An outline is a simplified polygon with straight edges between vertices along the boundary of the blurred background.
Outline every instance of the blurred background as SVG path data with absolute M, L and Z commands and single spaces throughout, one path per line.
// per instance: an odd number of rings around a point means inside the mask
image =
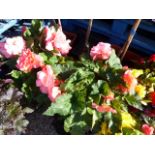
M 93 22 L 89 40 L 91 46 L 97 44 L 99 41 L 108 42 L 110 43 L 118 49 L 120 49 L 126 41 L 135 20 L 133 19 L 100 19 L 94 19 Z M 155 49 L 155 24 L 153 20 L 151 19 L 146 19 L 148 20 L 143 19 L 140 24 L 129 48 L 129 50 L 141 56 L 149 56 L 149 55 L 154 53 Z M 74 55 L 78 55 L 82 49 L 83 43 L 84 45 L 86 31 L 88 26 L 88 20 L 84 19 L 64 19 L 62 20 L 61 21 L 63 30 L 67 35 L 67 37 L 71 39 L 73 41 L 72 48 L 73 46 L 72 53 Z M 1 19 L 0 22 L 0 41 L 4 41 L 6 37 L 10 37 L 14 36 L 21 35 L 22 26 L 30 26 L 31 21 L 29 18 L 28 20 L 24 19 Z M 49 25 L 49 26 L 53 24 L 53 20 L 51 19 L 46 19 L 42 21 L 44 21 L 44 25 Z

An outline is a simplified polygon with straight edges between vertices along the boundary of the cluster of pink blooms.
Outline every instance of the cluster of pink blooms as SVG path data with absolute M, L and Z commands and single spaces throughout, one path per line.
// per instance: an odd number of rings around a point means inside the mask
M 30 72 L 33 68 L 41 68 L 41 71 L 37 72 L 37 76 L 36 85 L 40 88 L 41 92 L 47 94 L 49 98 L 53 103 L 57 97 L 61 94 L 61 90 L 59 88 L 59 80 L 57 80 L 52 69 L 50 65 L 45 65 L 41 56 L 31 51 L 30 49 L 26 48 L 26 44 L 25 40 L 21 37 L 14 37 L 12 38 L 7 38 L 5 42 L 1 42 L 0 45 L 0 52 L 3 56 L 7 58 L 11 58 L 17 56 L 18 56 L 16 67 L 20 70 L 26 73 Z M 56 32 L 53 27 L 53 30 L 50 30 L 47 26 L 43 31 L 45 45 L 46 50 L 54 50 L 52 49 L 58 50 L 58 51 L 60 55 L 64 55 L 68 54 L 68 53 L 71 48 L 69 44 L 71 40 L 66 40 L 66 37 L 60 28 Z
M 92 47 L 92 48 L 90 52 L 90 56 L 91 56 L 93 60 L 107 60 L 110 56 L 112 52 L 111 44 L 107 43 L 99 42 L 96 46 Z
M 57 97 L 61 94 L 61 91 L 58 86 L 59 82 L 56 78 L 50 65 L 47 65 L 43 67 L 42 70 L 37 73 L 37 75 L 36 86 L 40 88 L 41 92 L 48 95 L 49 98 L 53 103 Z
M 44 42 L 45 48 L 46 50 L 51 51 L 55 49 L 56 50 L 60 53 L 57 54 L 62 55 L 66 55 L 68 54 L 70 49 L 71 49 L 70 42 L 72 42 L 68 39 L 66 37 L 61 28 L 60 28 L 56 31 L 54 27 L 53 27 L 50 29 L 49 27 L 45 27 L 43 31 Z

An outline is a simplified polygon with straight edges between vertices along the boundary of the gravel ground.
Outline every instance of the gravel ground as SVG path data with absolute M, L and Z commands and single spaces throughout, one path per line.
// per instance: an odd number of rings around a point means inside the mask
M 27 128 L 26 133 L 23 135 L 64 135 L 65 133 L 63 129 L 63 122 L 57 119 L 59 118 L 55 117 L 50 117 L 44 116 L 37 112 L 33 112 L 32 114 L 28 114 L 27 117 L 28 121 L 29 119 L 29 124 Z

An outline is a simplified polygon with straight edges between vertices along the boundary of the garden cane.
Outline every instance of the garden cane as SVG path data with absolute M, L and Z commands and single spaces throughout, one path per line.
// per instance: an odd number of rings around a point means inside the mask
M 89 49 L 89 39 L 92 26 L 93 22 L 93 19 L 90 19 L 89 21 L 87 30 L 85 40 L 85 45 L 84 45 L 87 50 Z
M 131 30 L 126 42 L 125 43 L 123 47 L 119 53 L 119 54 L 121 61 L 122 61 L 131 43 L 136 32 L 139 25 L 141 21 L 141 19 L 137 19 L 136 21 L 135 19 L 135 22 Z

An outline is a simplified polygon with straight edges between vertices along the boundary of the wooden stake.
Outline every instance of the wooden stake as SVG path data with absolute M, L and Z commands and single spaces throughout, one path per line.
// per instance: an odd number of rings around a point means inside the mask
M 120 52 L 119 51 L 119 55 L 121 60 L 122 61 L 131 43 L 136 32 L 139 25 L 141 21 L 141 19 L 136 19 L 138 20 L 135 20 L 134 24 L 131 30 L 129 35 L 128 36 L 127 40 L 124 45 Z
M 86 33 L 85 44 L 85 48 L 88 49 L 89 49 L 89 39 L 92 26 L 93 22 L 93 19 L 90 19 L 88 25 L 87 32 Z

